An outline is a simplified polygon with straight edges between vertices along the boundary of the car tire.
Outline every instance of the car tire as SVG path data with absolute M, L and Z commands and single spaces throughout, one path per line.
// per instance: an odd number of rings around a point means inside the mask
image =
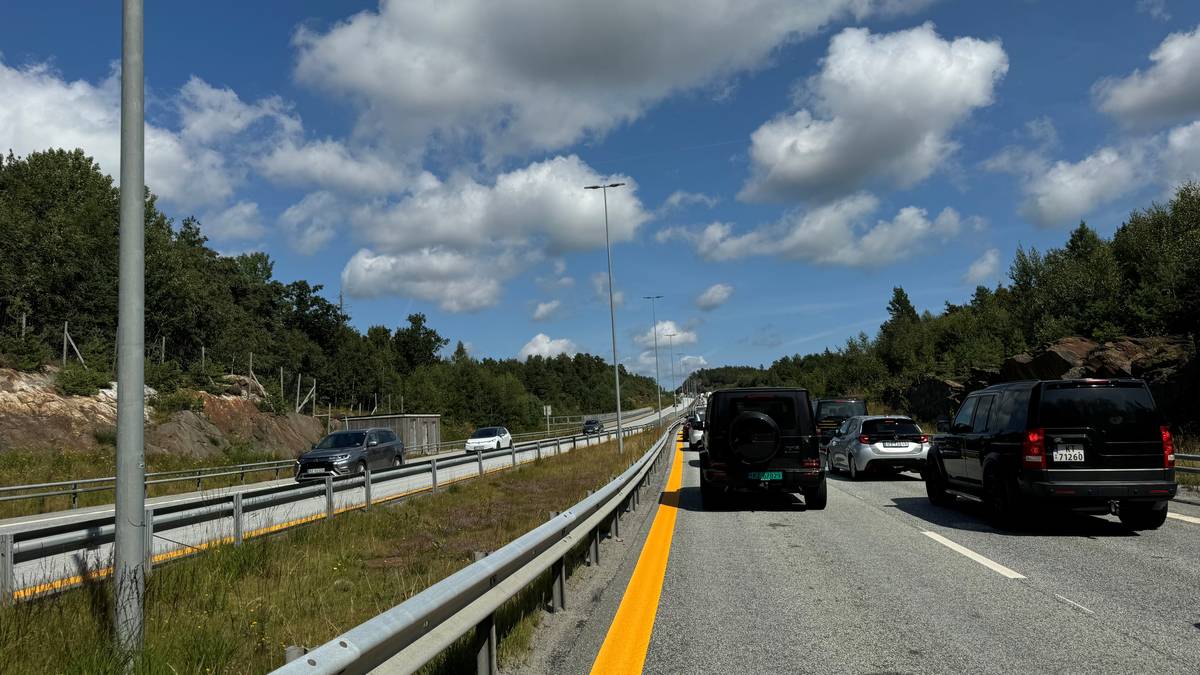
M 846 454 L 846 458 L 848 467 L 848 473 L 850 481 L 857 481 L 860 477 L 860 473 L 857 467 L 857 464 L 850 454 Z
M 500 450 L 502 446 L 500 441 L 497 441 L 495 450 L 496 449 L 498 451 Z
M 805 488 L 803 492 L 805 501 L 805 506 L 806 510 L 823 510 L 826 508 L 828 499 L 827 484 L 823 478 L 816 487 Z
M 391 466 L 394 468 L 398 468 L 404 466 L 404 457 L 400 454 L 396 454 L 393 458 Z
M 1022 500 L 1015 486 L 1015 481 L 1005 475 L 995 463 L 985 466 L 983 483 L 984 491 L 984 502 L 995 525 L 1002 529 L 1016 529 L 1022 522 L 1022 517 L 1024 510 Z
M 357 475 L 364 475 L 367 470 L 367 464 L 364 460 L 357 463 L 357 472 L 356 470 Z
M 925 466 L 922 475 L 930 503 L 936 506 L 951 506 L 957 499 L 955 495 L 947 492 L 948 483 L 938 461 L 930 457 Z
M 838 472 L 838 470 L 834 464 L 833 459 L 833 452 L 826 452 L 826 470 L 827 474 L 834 474 Z
M 1136 531 L 1157 529 L 1165 523 L 1168 511 L 1167 503 L 1120 501 L 1118 505 L 1118 516 L 1122 524 L 1128 528 Z

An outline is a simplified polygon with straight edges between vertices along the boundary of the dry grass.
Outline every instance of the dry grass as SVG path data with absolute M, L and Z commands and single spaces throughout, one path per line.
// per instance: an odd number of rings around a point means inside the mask
M 650 433 L 628 440 L 625 455 L 617 455 L 614 443 L 570 452 L 508 471 L 454 485 L 444 492 L 410 499 L 389 508 L 350 512 L 333 519 L 234 547 L 228 546 L 154 570 L 148 585 L 146 649 L 136 671 L 147 673 L 258 673 L 280 666 L 286 644 L 315 646 L 395 605 L 471 562 L 475 551 L 492 551 L 546 520 L 551 511 L 563 510 L 625 469 L 653 441 Z M 100 584 L 43 600 L 0 610 L 0 673 L 105 673 L 118 671 L 108 632 L 108 585 Z M 511 602 L 498 614 L 501 659 L 508 662 L 524 653 L 535 629 L 547 587 L 542 583 Z M 430 671 L 459 672 L 468 656 L 461 649 L 448 651 Z
M 1176 454 L 1200 455 L 1200 439 L 1190 436 L 1181 435 L 1176 440 Z M 1190 486 L 1194 489 L 1200 486 L 1200 474 L 1180 472 L 1176 471 L 1176 479 L 1181 486 Z M 1176 467 L 1190 467 L 1200 469 L 1200 461 L 1177 460 Z

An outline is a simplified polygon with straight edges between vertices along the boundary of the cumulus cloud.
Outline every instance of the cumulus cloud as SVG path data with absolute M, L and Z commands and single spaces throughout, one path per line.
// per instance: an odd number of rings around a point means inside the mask
M 669 195 L 656 212 L 661 215 L 672 212 L 689 206 L 698 205 L 708 208 L 715 206 L 720 200 L 716 197 L 701 193 L 690 192 L 678 190 Z
M 696 304 L 699 309 L 706 311 L 710 311 L 724 304 L 731 296 L 734 288 L 730 285 L 722 283 L 718 283 L 711 286 L 700 295 L 696 300 Z
M 795 209 L 789 212 L 776 222 L 741 234 L 735 233 L 732 224 L 713 223 L 698 231 L 686 231 L 677 235 L 690 241 L 701 256 L 714 261 L 731 260 L 760 255 L 776 255 L 785 259 L 816 263 L 852 266 L 877 266 L 910 256 L 931 241 L 945 240 L 956 236 L 965 224 L 974 225 L 980 221 L 976 217 L 965 218 L 952 208 L 945 208 L 932 220 L 925 209 L 912 206 L 901 208 L 891 220 L 878 220 L 871 225 L 867 218 L 879 208 L 878 200 L 870 194 L 860 193 L 810 210 Z
M 658 321 L 657 325 L 644 333 L 633 336 L 634 342 L 644 348 L 653 346 L 655 342 L 655 332 L 657 332 L 658 343 L 660 347 L 672 341 L 675 346 L 694 344 L 698 342 L 698 334 L 693 330 L 687 330 L 670 320 Z
M 314 254 L 325 246 L 337 234 L 338 228 L 344 224 L 347 207 L 338 197 L 329 192 L 319 191 L 307 195 L 299 202 L 286 209 L 279 219 L 280 226 L 287 235 L 289 243 L 294 250 L 306 255 Z
M 808 81 L 799 99 L 811 105 L 761 125 L 751 136 L 752 175 L 739 197 L 753 201 L 823 200 L 840 197 L 874 181 L 906 188 L 926 178 L 959 147 L 949 135 L 971 112 L 992 102 L 995 85 L 1007 73 L 1008 59 L 999 42 L 963 37 L 944 41 L 929 22 L 913 29 L 878 35 L 862 28 L 848 28 L 833 38 L 819 73 Z
M 367 152 L 354 152 L 342 142 L 330 139 L 301 142 L 288 137 L 254 162 L 259 171 L 269 180 L 279 185 L 306 187 L 314 186 L 326 189 L 369 195 L 386 195 L 403 193 L 409 190 L 433 187 L 437 183 L 430 174 L 422 172 L 414 176 L 402 168 L 398 161 Z
M 986 251 L 977 259 L 971 263 L 963 278 L 964 283 L 972 285 L 982 284 L 996 279 L 999 268 L 999 249 L 991 248 Z
M 1092 90 L 1101 110 L 1129 125 L 1146 126 L 1183 120 L 1200 115 L 1200 26 L 1188 33 L 1172 33 L 1150 54 L 1151 66 L 1145 70 L 1138 69 L 1126 77 L 1101 80 Z
M 510 254 L 501 254 L 486 262 L 459 252 L 436 248 L 423 248 L 396 254 L 378 254 L 366 249 L 358 251 L 345 266 L 341 275 L 343 288 L 353 297 L 377 297 L 385 295 L 399 295 L 438 303 L 443 310 L 450 312 L 470 312 L 493 306 L 499 301 L 502 291 L 502 282 L 517 272 L 517 260 Z
M 519 353 L 519 358 L 526 360 L 533 356 L 539 356 L 547 358 L 565 354 L 571 357 L 579 351 L 574 342 L 566 338 L 554 339 L 543 333 L 538 333 L 523 346 Z
M 1162 152 L 1162 176 L 1170 188 L 1186 181 L 1200 181 L 1200 120 L 1187 125 L 1180 126 L 1170 130 L 1166 135 L 1165 146 Z
M 266 228 L 263 224 L 257 203 L 253 202 L 241 201 L 223 210 L 205 216 L 201 221 L 204 234 L 209 237 L 218 240 L 247 240 L 259 238 L 266 234 Z
M 685 355 L 680 358 L 680 365 L 681 369 L 680 376 L 683 379 L 697 370 L 707 367 L 708 363 L 704 357 L 700 355 Z
M 559 300 L 554 300 L 547 302 L 541 302 L 537 304 L 532 316 L 533 320 L 538 321 L 546 320 L 555 314 L 562 304 Z
M 592 275 L 591 280 L 594 294 L 597 299 L 607 304 L 609 298 L 608 274 L 604 272 L 599 272 Z M 614 306 L 619 307 L 623 305 L 625 295 L 621 290 L 614 288 L 612 293 Z
M 649 3 L 639 0 L 616 0 L 602 4 L 531 0 L 498 3 L 487 0 L 425 1 L 381 2 L 375 11 L 363 11 L 322 31 L 302 26 L 292 37 L 297 53 L 295 76 L 301 83 L 354 100 L 361 111 L 356 131 L 359 138 L 380 134 L 401 145 L 481 139 L 489 154 L 550 150 L 573 144 L 587 134 L 599 134 L 638 117 L 650 106 L 678 91 L 727 84 L 736 74 L 762 66 L 781 44 L 813 34 L 832 21 L 911 11 L 929 4 L 929 0 L 832 0 L 798 3 L 788 0 L 701 0 L 697 2 Z M 538 26 L 538 39 L 528 38 L 531 25 Z
M 298 118 L 291 114 L 289 107 L 278 97 L 269 97 L 253 103 L 244 102 L 232 89 L 215 87 L 193 75 L 181 89 L 176 103 L 181 119 L 181 134 L 186 138 L 202 143 L 211 143 L 240 134 L 261 120 L 271 120 L 277 123 L 279 131 L 284 134 L 292 134 L 300 131 L 301 124 Z

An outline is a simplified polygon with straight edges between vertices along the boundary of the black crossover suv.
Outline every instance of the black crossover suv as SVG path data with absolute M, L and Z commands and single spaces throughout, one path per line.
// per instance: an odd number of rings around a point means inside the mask
M 701 473 L 700 487 L 702 500 L 706 508 L 723 506 L 733 493 L 753 491 L 803 492 L 807 509 L 824 509 L 827 502 L 825 474 L 819 453 L 818 441 L 807 390 L 795 388 L 744 388 L 720 390 L 712 393 L 708 400 L 705 415 L 693 424 L 706 433 L 703 449 L 699 454 Z
M 939 433 L 933 440 L 924 474 L 929 500 L 935 504 L 949 504 L 958 492 L 983 499 L 998 522 L 1005 526 L 1032 515 L 1036 505 L 1052 504 L 1083 511 L 1103 513 L 1115 511 L 1124 525 L 1136 530 L 1155 529 L 1166 520 L 1167 503 L 1176 493 L 1173 439 L 1144 381 L 1132 379 L 1088 379 L 1084 380 L 1029 381 L 998 384 L 968 395 L 953 420 L 939 420 Z

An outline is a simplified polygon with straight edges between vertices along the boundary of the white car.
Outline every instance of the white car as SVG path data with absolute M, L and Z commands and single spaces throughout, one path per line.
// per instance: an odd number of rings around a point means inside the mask
M 698 449 L 702 443 L 704 432 L 702 429 L 698 429 L 694 423 L 690 427 L 688 442 L 690 446 Z M 705 417 L 705 410 L 696 410 L 693 414 L 694 420 L 703 424 Z
M 465 452 L 481 452 L 512 448 L 513 442 L 512 435 L 504 426 L 481 427 L 475 431 L 465 443 Z

